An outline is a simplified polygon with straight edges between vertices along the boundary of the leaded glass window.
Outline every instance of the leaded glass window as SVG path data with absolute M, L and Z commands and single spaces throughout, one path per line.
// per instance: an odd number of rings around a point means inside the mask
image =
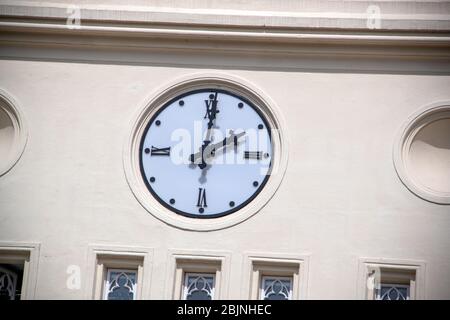
M 107 275 L 105 286 L 105 291 L 104 300 L 136 300 L 137 278 L 137 270 L 129 270 L 113 269 L 109 269 Z
M 292 299 L 292 277 L 280 277 L 266 276 L 261 278 L 261 300 L 288 300 Z
M 409 294 L 410 285 L 388 284 L 381 284 L 379 289 L 377 289 L 376 299 L 379 300 L 409 300 L 410 297 Z
M 214 274 L 189 273 L 188 273 L 186 273 L 184 283 L 184 300 L 211 300 L 214 298 L 215 276 Z
M 0 300 L 15 300 L 16 292 L 17 278 L 17 274 L 12 271 L 0 266 Z

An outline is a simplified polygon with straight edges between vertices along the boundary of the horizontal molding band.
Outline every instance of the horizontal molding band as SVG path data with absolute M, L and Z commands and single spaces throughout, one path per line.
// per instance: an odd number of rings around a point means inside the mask
M 155 45 L 145 47 L 128 46 L 122 43 L 115 45 L 111 43 L 107 44 L 93 45 L 98 40 L 93 38 L 89 44 L 86 38 L 86 43 L 82 45 L 71 43 L 69 38 L 65 42 L 51 43 L 51 37 L 35 41 L 19 42 L 0 40 L 0 60 L 19 60 L 101 64 L 142 65 L 174 68 L 178 67 L 196 69 L 200 68 L 230 70 L 240 69 L 249 70 L 296 72 L 320 72 L 396 74 L 450 75 L 450 60 L 447 47 L 439 56 L 434 56 L 436 49 L 431 49 L 433 56 L 425 52 L 421 53 L 393 49 L 387 54 L 386 50 L 362 51 L 359 46 L 354 50 L 340 51 L 336 49 L 322 50 L 308 46 L 300 46 L 304 50 L 300 52 L 268 52 L 264 50 L 245 51 L 237 49 L 224 51 L 220 47 L 203 49 L 197 48 L 171 48 L 167 46 L 163 47 L 155 41 L 146 41 Z
M 350 43 L 370 45 L 417 46 L 450 46 L 450 36 L 444 35 L 440 36 L 418 35 L 399 35 L 379 34 L 375 35 L 357 34 L 314 33 L 261 32 L 222 30 L 199 30 L 166 28 L 128 27 L 81 25 L 76 28 L 70 28 L 65 24 L 35 23 L 2 21 L 0 24 L 0 30 L 4 31 L 54 33 L 63 33 L 77 35 L 95 35 L 127 37 L 131 36 L 139 38 L 142 37 L 168 39 L 198 40 L 207 39 L 222 41 L 245 41 L 268 42 L 297 43 L 350 44 Z

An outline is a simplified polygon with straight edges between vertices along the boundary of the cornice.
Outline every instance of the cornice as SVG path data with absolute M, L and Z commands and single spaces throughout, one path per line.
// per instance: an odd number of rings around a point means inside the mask
M 233 0 L 223 1 L 213 0 L 205 1 L 199 0 L 145 1 L 133 0 L 124 5 L 116 1 L 91 1 L 87 4 L 73 4 L 73 1 L 57 0 L 44 2 L 38 1 L 0 0 L 0 18 L 40 19 L 67 20 L 73 9 L 78 9 L 82 22 L 101 24 L 135 24 L 148 25 L 175 24 L 187 27 L 204 26 L 215 28 L 255 28 L 267 31 L 274 29 L 311 29 L 368 30 L 367 21 L 377 12 L 380 16 L 379 29 L 383 31 L 418 31 L 423 32 L 450 31 L 450 1 L 403 1 L 375 0 L 371 1 L 359 0 L 332 1 L 328 0 L 305 0 L 301 1 L 291 0 L 278 1 L 258 0 L 247 0 L 244 7 L 242 1 Z
M 263 56 L 282 57 L 285 61 L 294 57 L 343 57 L 427 59 L 445 66 L 447 73 L 450 57 L 450 1 L 374 1 L 354 0 L 344 1 L 308 0 L 302 1 L 304 11 L 300 10 L 299 1 L 285 0 L 276 5 L 269 0 L 248 1 L 249 6 L 244 10 L 237 7 L 241 1 L 231 0 L 224 4 L 215 0 L 171 0 L 172 9 L 164 7 L 164 1 L 152 0 L 151 6 L 137 6 L 149 1 L 131 0 L 129 6 L 116 5 L 114 0 L 112 5 L 98 4 L 106 1 L 90 1 L 95 4 L 80 6 L 81 25 L 67 25 L 69 1 L 65 0 L 50 3 L 38 1 L 19 1 L 15 2 L 0 0 L 0 41 L 2 45 L 1 56 L 8 58 L 16 56 L 29 57 L 27 52 L 18 48 L 30 47 L 37 48 L 52 48 L 53 52 L 45 51 L 44 56 L 49 59 L 58 54 L 54 49 L 81 48 L 88 50 L 103 49 L 117 51 L 135 52 L 141 58 L 145 52 L 157 50 L 175 55 L 179 52 L 187 53 L 238 54 L 242 57 Z M 381 29 L 368 29 L 366 25 L 367 15 L 363 9 L 372 4 L 381 5 L 382 19 Z M 107 61 L 117 61 L 122 59 L 107 57 L 106 53 L 102 56 Z M 432 70 L 443 70 L 440 66 Z

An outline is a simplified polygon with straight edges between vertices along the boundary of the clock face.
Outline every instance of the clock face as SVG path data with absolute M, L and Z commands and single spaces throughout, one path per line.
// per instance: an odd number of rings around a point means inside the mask
M 267 121 L 257 107 L 245 98 L 224 90 L 214 89 L 202 89 L 183 94 L 174 98 L 160 108 L 151 119 L 144 131 L 140 145 L 139 154 L 142 177 L 150 193 L 163 205 L 175 213 L 194 218 L 215 218 L 236 212 L 252 201 L 265 185 L 269 177 L 273 154 L 270 129 Z

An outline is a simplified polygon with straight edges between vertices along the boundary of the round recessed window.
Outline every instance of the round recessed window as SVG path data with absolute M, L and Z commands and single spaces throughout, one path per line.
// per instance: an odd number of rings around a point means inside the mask
M 2 91 L 0 91 L 0 170 L 0 176 L 4 174 L 11 169 L 14 164 L 16 163 L 23 151 L 26 140 L 26 131 L 23 120 L 12 98 Z
M 427 200 L 438 203 L 445 204 L 450 204 L 450 104 L 440 104 L 434 105 L 419 113 L 413 116 L 403 128 L 395 153 L 395 165 L 401 179 L 410 190 L 417 195 Z

